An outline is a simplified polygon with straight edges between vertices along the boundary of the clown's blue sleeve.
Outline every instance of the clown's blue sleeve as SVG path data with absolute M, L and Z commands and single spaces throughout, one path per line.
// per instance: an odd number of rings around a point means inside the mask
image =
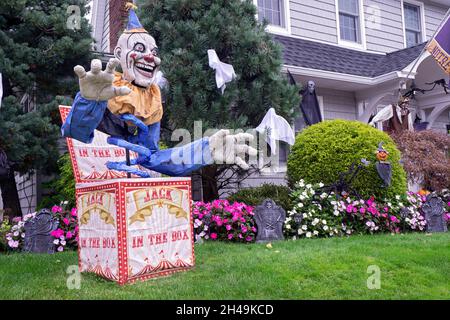
M 66 120 L 62 126 L 61 131 L 63 136 L 76 139 L 84 143 L 91 143 L 94 137 L 94 131 L 102 120 L 107 105 L 107 101 L 99 101 L 84 99 L 79 92 L 78 92 L 75 98 L 70 112 Z
M 138 163 L 142 166 L 155 171 L 171 176 L 183 176 L 193 171 L 197 170 L 214 162 L 212 158 L 209 146 L 209 138 L 203 138 L 181 147 L 177 147 L 164 150 L 160 150 L 152 154 L 148 160 Z

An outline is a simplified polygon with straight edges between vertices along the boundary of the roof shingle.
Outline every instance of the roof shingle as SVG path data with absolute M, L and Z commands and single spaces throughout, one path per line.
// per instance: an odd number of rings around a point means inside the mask
M 376 77 L 394 71 L 399 71 L 403 69 L 416 59 L 424 48 L 425 43 L 412 47 L 389 53 L 384 55 L 359 51 L 327 44 L 291 37 L 276 35 L 272 35 L 275 41 L 282 45 L 283 49 L 284 64 L 295 66 L 347 74 L 368 77 Z

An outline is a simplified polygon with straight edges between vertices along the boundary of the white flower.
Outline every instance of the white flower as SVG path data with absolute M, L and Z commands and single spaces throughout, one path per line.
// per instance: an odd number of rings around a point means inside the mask
M 16 231 L 12 234 L 16 237 L 19 236 L 20 233 L 17 231 Z
M 203 230 L 206 231 L 210 228 L 206 225 L 205 225 Z
M 319 220 L 320 219 L 316 218 L 312 221 L 312 225 L 315 226 L 318 222 L 319 224 Z
M 301 235 L 305 232 L 301 229 L 298 229 L 298 234 Z
M 307 218 L 308 217 L 307 213 L 303 213 L 303 218 Z
M 330 228 L 326 225 L 324 225 L 323 228 L 324 231 L 326 231 Z
M 292 239 L 293 240 L 295 241 L 297 238 L 296 236 L 293 236 Z
M 303 203 L 299 202 L 301 203 L 298 203 L 298 207 L 300 208 L 304 207 Z
M 63 234 L 60 238 L 60 240 L 65 240 L 65 238 Z
M 396 195 L 395 198 L 398 200 L 400 200 L 401 196 L 400 198 L 400 195 Z
M 312 236 L 311 232 L 307 232 L 306 235 L 307 238 L 310 238 Z
M 325 224 L 326 226 L 327 222 L 326 220 L 322 220 L 322 224 Z
M 59 243 L 63 246 L 67 245 L 66 244 L 66 241 L 63 240 Z
M 302 227 L 301 228 L 306 231 L 307 229 L 307 225 L 302 225 Z
M 336 210 L 332 213 L 336 216 L 340 215 L 339 214 L 339 211 L 337 210 Z
M 65 249 L 61 246 L 59 246 L 57 250 L 59 251 L 57 252 L 61 252 Z
M 312 186 L 311 184 L 307 184 L 306 187 L 307 188 L 309 189 L 313 187 Z
M 314 235 L 318 235 L 318 231 L 316 230 L 314 230 L 313 233 Z
M 325 192 L 321 194 L 320 197 L 321 199 L 325 199 L 327 196 L 327 192 L 326 194 Z
M 300 194 L 299 199 L 303 201 L 304 199 L 305 201 L 305 197 L 301 195 Z
M 304 179 L 300 180 L 299 185 L 300 187 L 304 187 L 304 185 L 305 185 L 303 180 Z
M 320 189 L 321 188 L 325 185 L 321 182 L 319 184 Z
M 291 229 L 291 225 L 287 224 L 286 227 L 286 229 L 290 230 Z
M 52 242 L 56 245 L 60 244 L 59 243 L 59 239 L 56 239 Z
M 202 221 L 198 219 L 195 219 L 194 223 L 194 227 L 197 228 L 202 225 Z
M 347 230 L 346 233 L 350 235 L 351 234 L 351 230 Z

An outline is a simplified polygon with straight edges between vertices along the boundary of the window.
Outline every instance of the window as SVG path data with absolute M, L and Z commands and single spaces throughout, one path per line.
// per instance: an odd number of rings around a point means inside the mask
M 359 4 L 359 0 L 338 0 L 339 23 L 340 37 L 341 40 L 358 43 L 361 43 L 361 37 L 360 14 L 359 16 L 360 9 Z
M 414 46 L 423 42 L 422 30 L 421 15 L 421 9 L 419 6 L 413 5 L 409 3 L 404 3 L 403 7 L 404 13 L 405 37 L 406 43 L 406 47 Z
M 262 22 L 263 20 L 267 20 L 270 25 L 279 26 L 277 27 L 286 28 L 284 1 L 282 0 L 257 0 L 258 16 L 258 20 Z

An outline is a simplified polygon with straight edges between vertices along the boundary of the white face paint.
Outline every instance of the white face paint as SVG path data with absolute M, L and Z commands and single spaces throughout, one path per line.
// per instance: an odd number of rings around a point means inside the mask
M 114 51 L 115 55 L 120 61 L 123 72 L 124 79 L 142 87 L 148 87 L 153 83 L 157 72 L 161 63 L 161 59 L 159 58 L 156 43 L 153 37 L 146 33 L 123 33 L 118 40 L 117 46 Z

